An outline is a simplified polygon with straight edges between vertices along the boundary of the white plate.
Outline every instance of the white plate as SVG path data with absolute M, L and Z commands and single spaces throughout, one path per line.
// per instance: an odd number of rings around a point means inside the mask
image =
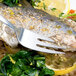
M 72 9 L 76 10 L 76 0 L 70 0 L 70 9 Z

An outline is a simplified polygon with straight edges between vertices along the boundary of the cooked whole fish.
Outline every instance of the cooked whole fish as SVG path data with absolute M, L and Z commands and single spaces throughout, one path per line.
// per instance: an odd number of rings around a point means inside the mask
M 65 19 L 66 20 L 62 20 L 56 17 L 50 15 L 40 10 L 35 9 L 27 2 L 23 0 L 22 0 L 24 4 L 22 4 L 22 6 L 13 7 L 9 7 L 0 3 L 0 14 L 4 16 L 6 18 L 13 24 L 17 27 L 22 27 L 33 31 L 34 32 L 44 35 L 51 38 L 55 40 L 57 45 L 64 45 L 68 46 L 66 47 L 71 49 L 69 49 L 63 50 L 66 51 L 70 51 L 68 50 L 75 51 L 76 51 L 75 48 L 73 50 L 72 44 L 75 43 L 76 43 L 76 37 L 75 39 L 76 32 L 74 31 L 76 27 L 75 24 L 76 26 L 76 23 L 75 23 Z M 16 47 L 18 44 L 18 40 L 17 42 L 16 36 L 13 30 L 11 29 L 1 22 L 0 23 L 0 36 L 2 39 L 3 40 L 12 47 Z M 72 24 L 74 23 L 74 25 Z

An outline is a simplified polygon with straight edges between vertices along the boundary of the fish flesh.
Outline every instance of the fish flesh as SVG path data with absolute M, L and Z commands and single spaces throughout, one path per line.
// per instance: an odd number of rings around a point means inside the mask
M 68 47 L 67 48 L 73 49 L 71 50 L 68 49 L 63 51 L 76 51 L 76 48 L 74 48 L 70 45 L 75 42 L 76 42 L 76 36 L 75 38 L 76 34 L 75 30 L 76 28 L 76 22 L 72 22 L 70 20 L 64 19 L 64 20 L 48 14 L 49 13 L 47 13 L 43 11 L 38 9 L 34 9 L 26 0 L 21 0 L 22 2 L 22 6 L 10 7 L 7 6 L 1 3 L 0 4 L 0 14 L 4 16 L 7 19 L 13 24 L 14 24 L 14 26 L 18 27 L 22 27 L 30 30 L 36 33 L 46 36 L 55 40 L 56 44 L 60 46 L 60 45 L 64 45 Z M 15 34 L 14 31 L 7 26 L 3 23 L 0 20 L 0 38 L 4 41 L 9 45 L 12 47 L 16 47 L 18 44 L 18 42 Z M 70 22 L 70 26 L 69 24 Z M 74 25 L 72 24 L 74 23 Z

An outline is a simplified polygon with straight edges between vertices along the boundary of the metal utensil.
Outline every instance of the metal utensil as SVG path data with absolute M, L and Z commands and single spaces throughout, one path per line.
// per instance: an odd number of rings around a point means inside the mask
M 45 41 L 48 41 L 54 43 L 55 41 L 52 39 L 51 38 L 47 38 L 47 37 L 37 34 L 29 30 L 23 28 L 17 28 L 11 23 L 1 15 L 0 15 L 0 21 L 2 21 L 5 24 L 11 28 L 15 31 L 19 43 L 25 47 L 29 48 L 29 49 L 36 50 L 36 51 L 40 51 L 40 52 L 52 53 L 52 54 L 65 54 L 64 52 L 56 51 L 55 50 L 50 50 L 50 49 L 48 49 L 41 47 L 40 46 L 44 46 L 44 47 L 51 47 L 51 48 L 55 48 L 55 49 L 66 49 L 66 47 L 65 46 L 58 46 L 58 45 L 50 44 L 50 43 L 46 43 L 39 40 L 45 40 Z M 39 46 L 38 46 L 39 45 Z

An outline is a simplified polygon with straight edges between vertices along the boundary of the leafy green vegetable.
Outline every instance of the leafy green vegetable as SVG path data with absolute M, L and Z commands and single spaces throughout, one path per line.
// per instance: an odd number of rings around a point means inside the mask
M 51 69 L 50 71 L 49 69 L 45 67 L 44 69 L 45 73 L 45 74 L 49 76 L 50 74 L 53 75 L 54 75 L 54 71 L 53 73 Z
M 16 63 L 13 67 L 11 72 L 8 73 L 13 76 L 17 76 L 21 75 L 22 71 Z
M 54 71 L 49 69 L 45 66 L 45 57 L 41 55 L 36 54 L 36 52 L 32 52 L 21 50 L 23 51 L 20 51 L 17 53 L 13 55 L 10 55 L 11 57 L 15 62 L 15 63 L 14 65 L 10 59 L 9 55 L 6 56 L 1 60 L 0 65 L 0 76 L 53 76 L 54 75 Z
M 3 0 L 3 3 L 11 7 L 14 6 L 16 6 L 19 2 L 19 0 Z
M 7 5 L 11 7 L 16 6 L 19 2 L 19 0 L 0 0 L 0 2 L 2 2 Z M 41 2 L 41 0 L 27 0 L 33 7 L 38 5 L 35 4 Z

